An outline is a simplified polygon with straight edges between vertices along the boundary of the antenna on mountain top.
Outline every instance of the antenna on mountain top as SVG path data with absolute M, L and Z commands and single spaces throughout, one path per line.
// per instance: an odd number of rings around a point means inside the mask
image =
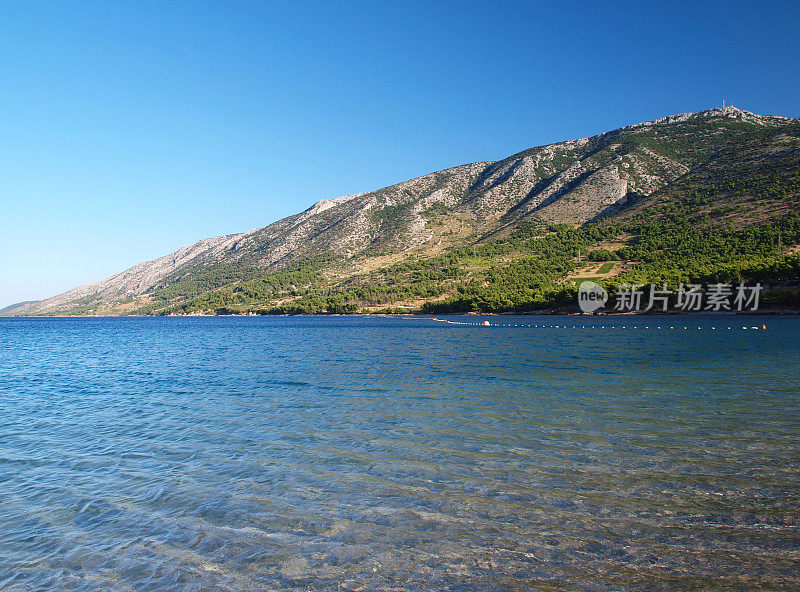
M 723 99 L 722 103 L 723 101 L 723 108 L 725 108 L 725 100 Z

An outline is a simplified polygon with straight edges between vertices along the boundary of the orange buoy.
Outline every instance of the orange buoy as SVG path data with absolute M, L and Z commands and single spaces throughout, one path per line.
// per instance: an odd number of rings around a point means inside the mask
M 490 322 L 488 320 L 483 322 L 483 326 L 490 326 Z
M 766 324 L 762 324 L 761 328 L 762 330 L 766 330 Z

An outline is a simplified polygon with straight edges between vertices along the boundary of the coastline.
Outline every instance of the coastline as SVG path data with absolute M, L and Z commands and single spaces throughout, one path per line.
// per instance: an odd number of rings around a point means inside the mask
M 757 316 L 800 316 L 800 310 L 782 309 L 768 309 L 752 311 L 703 311 L 681 312 L 674 311 L 660 312 L 601 312 L 587 313 L 554 309 L 552 310 L 485 312 L 476 311 L 439 313 L 435 314 L 412 311 L 391 313 L 383 312 L 323 313 L 263 313 L 219 314 L 215 313 L 199 314 L 137 315 L 120 315 L 116 314 L 102 315 L 93 314 L 71 315 L 1 315 L 0 319 L 22 318 L 39 319 L 57 318 L 61 319 L 70 318 L 204 318 L 239 317 L 343 317 L 430 318 L 451 316 L 466 317 L 540 316 L 600 317 L 655 317 L 676 317 L 705 316 L 724 317 Z

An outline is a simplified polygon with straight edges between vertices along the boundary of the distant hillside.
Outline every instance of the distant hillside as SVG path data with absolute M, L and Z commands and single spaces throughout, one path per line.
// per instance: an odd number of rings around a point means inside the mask
M 0 310 L 0 316 L 9 316 L 21 313 L 27 309 L 31 309 L 40 301 L 22 301 L 24 302 L 15 303 L 1 309 Z
M 423 310 L 526 310 L 559 306 L 571 300 L 571 284 L 584 276 L 602 280 L 627 277 L 664 279 L 763 278 L 790 283 L 797 277 L 797 214 L 800 210 L 800 119 L 757 115 L 731 107 L 661 118 L 591 137 L 532 148 L 499 161 L 468 164 L 430 174 L 375 191 L 321 201 L 301 213 L 245 233 L 203 240 L 169 255 L 43 301 L 5 310 L 2 314 L 140 314 L 418 311 Z M 587 252 L 593 260 L 609 259 L 620 263 L 597 265 L 586 260 Z

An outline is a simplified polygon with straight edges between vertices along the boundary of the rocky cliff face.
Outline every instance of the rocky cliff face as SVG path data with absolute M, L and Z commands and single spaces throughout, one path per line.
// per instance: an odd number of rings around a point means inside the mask
M 256 230 L 228 236 L 206 239 L 153 261 L 142 263 L 104 280 L 88 284 L 52 298 L 13 309 L 10 314 L 56 314 L 78 306 L 107 305 L 145 295 L 158 284 L 207 265 L 225 263 L 247 269 L 272 269 L 322 254 L 335 254 L 356 262 L 369 255 L 402 254 L 442 244 L 444 234 L 436 234 L 429 223 L 433 215 L 442 223 L 461 230 L 448 240 L 469 243 L 498 230 L 525 222 L 580 224 L 623 211 L 631 204 L 667 190 L 680 180 L 700 169 L 727 148 L 752 141 L 770 131 L 796 126 L 799 121 L 787 118 L 761 116 L 731 107 L 671 116 L 614 130 L 600 135 L 533 148 L 497 162 L 475 162 L 430 174 L 375 191 L 318 202 L 305 211 Z M 788 150 L 797 149 L 797 137 L 788 135 Z

